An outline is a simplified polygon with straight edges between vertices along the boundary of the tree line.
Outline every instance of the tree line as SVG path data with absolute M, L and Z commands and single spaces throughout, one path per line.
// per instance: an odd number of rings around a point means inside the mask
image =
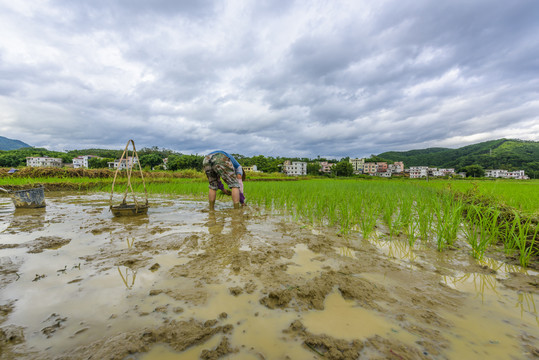
M 120 158 L 124 150 L 96 149 L 72 150 L 64 152 L 52 151 L 42 148 L 27 147 L 14 150 L 0 151 L 0 167 L 20 167 L 26 165 L 26 157 L 41 157 L 45 156 L 59 158 L 66 164 L 70 164 L 75 157 L 85 155 L 94 155 L 99 157 L 89 159 L 89 169 L 108 168 L 108 163 Z M 285 160 L 307 162 L 307 175 L 320 175 L 320 162 L 326 161 L 335 164 L 328 176 L 353 176 L 353 168 L 347 157 L 341 159 L 321 158 L 277 157 L 258 155 L 250 157 L 239 154 L 232 154 L 242 166 L 250 167 L 256 165 L 257 169 L 266 173 L 280 172 Z M 167 159 L 166 169 L 173 171 L 189 169 L 202 170 L 203 155 L 184 154 L 167 149 L 155 147 L 139 149 L 138 153 L 141 166 L 146 170 L 156 169 L 163 170 L 164 166 L 163 159 Z M 472 161 L 472 155 L 456 167 L 457 172 L 466 172 L 468 176 L 481 177 L 485 174 L 484 167 Z M 526 173 L 532 177 L 539 177 L 539 162 L 526 163 Z M 510 170 L 515 167 L 509 165 L 512 158 L 505 153 L 506 157 L 498 157 L 498 164 L 508 162 L 507 166 L 495 167 Z M 365 162 L 382 162 L 393 163 L 393 161 L 385 159 L 381 156 L 371 155 Z

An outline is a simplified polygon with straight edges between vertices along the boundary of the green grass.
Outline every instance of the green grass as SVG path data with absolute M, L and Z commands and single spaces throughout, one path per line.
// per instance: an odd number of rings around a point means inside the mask
M 421 186 L 428 187 L 442 190 L 449 187 L 453 190 L 464 192 L 474 189 L 479 193 L 492 199 L 500 203 L 530 214 L 534 213 L 539 214 L 539 180 L 528 180 L 524 181 L 514 180 L 483 180 L 479 181 L 467 180 L 433 180 L 429 181 L 421 180 L 412 180 Z

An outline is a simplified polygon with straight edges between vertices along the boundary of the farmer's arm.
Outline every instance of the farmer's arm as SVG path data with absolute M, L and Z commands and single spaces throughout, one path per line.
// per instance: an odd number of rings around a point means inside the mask
M 226 190 L 223 184 L 219 179 L 218 181 L 218 185 L 217 185 L 220 190 L 227 195 L 231 195 L 231 191 L 227 189 Z
M 237 178 L 240 185 L 239 192 L 239 202 L 243 205 L 245 205 L 245 201 L 244 190 L 243 186 L 242 175 L 238 174 L 237 173 Z

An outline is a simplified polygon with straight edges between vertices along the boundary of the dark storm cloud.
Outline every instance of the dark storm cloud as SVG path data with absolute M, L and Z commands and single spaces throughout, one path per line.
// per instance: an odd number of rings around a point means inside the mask
M 363 156 L 381 152 L 431 146 L 457 146 L 506 136 L 538 140 L 539 26 L 534 15 L 539 13 L 539 3 L 532 1 L 502 2 L 480 1 L 378 1 L 338 2 L 250 1 L 244 2 L 212 1 L 105 1 L 79 2 L 60 0 L 38 3 L 0 2 L 0 95 L 0 129 L 2 135 L 35 145 L 61 149 L 87 147 L 122 147 L 128 138 L 134 138 L 139 146 L 160 146 L 191 154 L 220 148 L 236 153 L 293 156 Z

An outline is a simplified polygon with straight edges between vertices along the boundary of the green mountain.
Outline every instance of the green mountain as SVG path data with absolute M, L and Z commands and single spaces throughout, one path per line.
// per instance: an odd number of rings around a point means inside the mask
M 30 147 L 30 145 L 18 140 L 9 139 L 5 137 L 1 136 L 0 137 L 0 150 L 13 150 L 25 147 Z
M 384 152 L 377 156 L 392 161 L 403 161 L 406 167 L 415 166 L 429 166 L 443 168 L 455 168 L 457 171 L 465 166 L 477 164 L 486 169 L 525 170 L 526 174 L 532 178 L 539 178 L 539 142 L 535 141 L 527 141 L 511 139 L 500 139 L 480 143 L 467 146 L 456 149 L 444 148 L 429 148 L 421 150 L 414 150 L 402 152 Z

